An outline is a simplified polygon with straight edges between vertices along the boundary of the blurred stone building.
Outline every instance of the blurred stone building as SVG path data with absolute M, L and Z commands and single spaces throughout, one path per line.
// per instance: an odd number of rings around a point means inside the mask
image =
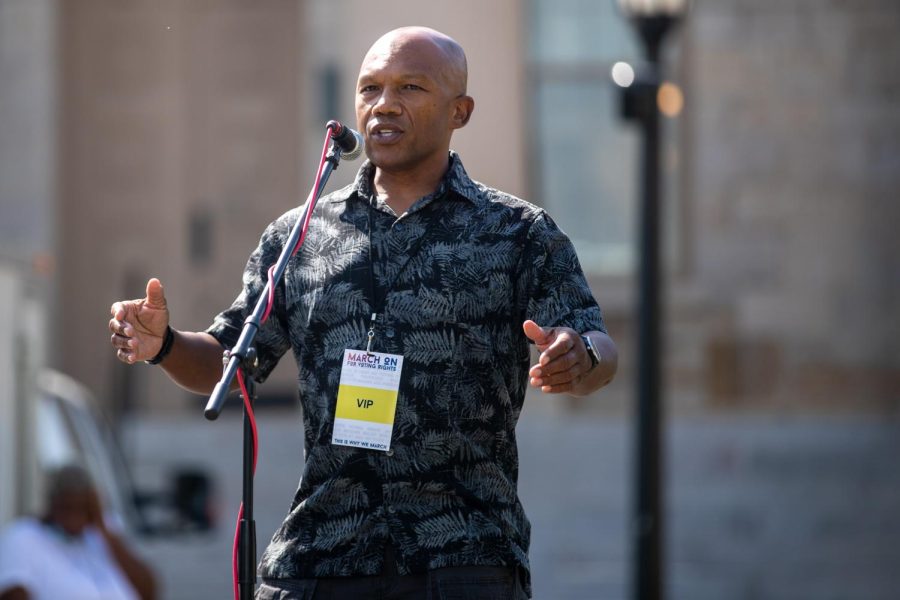
M 473 177 L 544 206 L 574 240 L 621 353 L 619 378 L 595 398 L 530 401 L 522 421 L 522 498 L 535 525 L 532 555 L 540 598 L 625 597 L 633 514 L 628 506 L 635 370 L 638 132 L 620 117 L 620 99 L 609 73 L 615 61 L 640 61 L 633 34 L 610 0 L 459 0 L 451 3 L 338 0 L 0 0 L 0 262 L 33 265 L 35 287 L 51 293 L 45 348 L 50 364 L 85 382 L 112 416 L 128 416 L 121 431 L 144 468 L 163 470 L 178 459 L 208 460 L 233 499 L 241 484 L 221 455 L 239 444 L 224 427 L 207 427 L 200 414 L 204 399 L 179 390 L 155 367 L 118 364 L 108 342 L 108 309 L 113 300 L 142 296 L 147 277 L 163 279 L 177 328 L 200 329 L 238 293 L 243 265 L 267 222 L 306 199 L 328 119 L 353 123 L 353 94 L 359 61 L 375 37 L 396 26 L 424 23 L 458 38 L 468 52 L 475 114 L 453 141 Z M 691 14 L 666 48 L 667 77 L 683 90 L 684 105 L 665 121 L 665 370 L 666 432 L 666 567 L 671 598 L 895 598 L 897 582 L 900 480 L 897 473 L 900 360 L 900 3 L 894 0 L 694 0 Z M 297 469 L 296 417 L 271 410 L 266 435 L 270 456 L 260 462 L 260 542 L 279 521 Z M 176 588 L 222 598 L 231 582 L 197 580 L 197 564 L 217 573 L 229 559 L 230 532 L 199 553 L 194 544 L 156 554 L 163 573 L 184 573 Z M 296 403 L 295 369 L 287 358 L 259 392 L 269 402 Z M 350 181 L 359 163 L 347 163 L 335 172 L 329 190 Z
M 621 120 L 609 70 L 614 61 L 639 58 L 631 32 L 610 0 L 463 0 L 453 3 L 341 0 L 153 0 L 56 2 L 49 0 L 1 0 L 0 5 L 0 210 L 4 252 L 54 257 L 51 363 L 88 384 L 113 412 L 199 410 L 203 401 L 174 388 L 156 368 L 120 366 L 108 346 L 107 309 L 115 299 L 141 296 L 148 276 L 162 278 L 177 328 L 200 329 L 238 293 L 243 264 L 267 222 L 306 199 L 327 119 L 338 117 L 352 124 L 355 74 L 365 49 L 384 31 L 405 24 L 433 25 L 459 40 L 468 51 L 475 115 L 454 141 L 473 177 L 545 206 L 576 242 L 621 353 L 622 374 L 601 400 L 563 401 L 575 410 L 628 410 L 633 388 L 637 132 Z M 897 411 L 900 385 L 900 244 L 897 233 L 900 216 L 900 5 L 893 0 L 699 1 L 668 49 L 669 75 L 684 91 L 684 109 L 666 124 L 666 397 L 673 412 L 736 409 Z M 260 392 L 270 399 L 293 399 L 295 375 L 288 359 Z M 329 189 L 350 180 L 357 164 L 340 167 Z

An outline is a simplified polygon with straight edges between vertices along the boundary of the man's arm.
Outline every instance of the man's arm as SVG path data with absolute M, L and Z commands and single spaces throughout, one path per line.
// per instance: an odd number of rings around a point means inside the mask
M 222 377 L 223 367 L 223 348 L 213 336 L 205 332 L 183 332 L 172 330 L 175 338 L 170 354 L 159 365 L 173 381 L 187 390 L 200 394 L 210 394 Z M 232 385 L 233 390 L 237 385 L 236 379 Z
M 565 393 L 575 396 L 584 396 L 593 393 L 611 382 L 617 370 L 618 353 L 615 344 L 607 334 L 599 331 L 592 331 L 582 334 L 570 328 L 562 327 L 541 327 L 533 321 L 529 320 L 522 325 L 526 336 L 534 342 L 540 353 L 538 361 L 529 372 L 530 384 L 546 393 Z M 594 367 L 581 335 L 589 336 L 600 357 L 600 362 Z
M 141 600 L 154 600 L 157 596 L 157 588 L 155 576 L 148 566 L 134 555 L 120 537 L 103 527 L 101 533 L 114 559 L 128 580 L 134 588 Z
M 111 344 L 116 350 L 118 359 L 128 364 L 133 364 L 154 358 L 161 350 L 169 323 L 169 314 L 162 284 L 155 278 L 148 281 L 145 299 L 117 302 L 112 305 L 109 326 L 111 333 Z M 213 336 L 204 332 L 181 332 L 173 329 L 173 341 L 170 352 L 159 365 L 175 383 L 190 391 L 202 394 L 209 394 L 221 377 L 223 348 Z
M 0 600 L 30 600 L 31 597 L 27 590 L 21 586 L 17 586 L 0 592 Z
M 91 499 L 88 509 L 88 522 L 101 534 L 112 557 L 139 596 L 141 600 L 154 600 L 157 596 L 157 587 L 155 575 L 151 569 L 129 549 L 126 543 L 117 535 L 108 529 L 102 515 L 102 510 L 98 494 L 92 491 Z

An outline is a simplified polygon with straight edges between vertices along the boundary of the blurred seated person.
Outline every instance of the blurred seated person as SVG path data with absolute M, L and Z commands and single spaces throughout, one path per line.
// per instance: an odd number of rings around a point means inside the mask
M 104 521 L 98 494 L 87 472 L 79 466 L 64 466 L 52 472 L 48 479 L 45 514 L 42 518 L 24 517 L 9 524 L 0 534 L 0 600 L 148 600 L 156 597 L 156 585 L 153 573 L 126 545 L 121 538 L 109 530 Z

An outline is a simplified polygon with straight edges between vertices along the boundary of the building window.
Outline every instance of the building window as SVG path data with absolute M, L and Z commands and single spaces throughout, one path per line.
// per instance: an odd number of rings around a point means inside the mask
M 341 93 L 340 82 L 341 72 L 339 68 L 336 64 L 328 64 L 321 67 L 319 74 L 319 87 L 321 96 L 319 102 L 320 117 L 323 124 L 335 118 L 342 113 L 341 109 Z
M 638 199 L 639 133 L 634 124 L 625 122 L 620 115 L 620 96 L 610 78 L 611 65 L 621 60 L 634 63 L 639 56 L 637 43 L 629 26 L 612 1 L 580 0 L 530 0 L 529 68 L 533 130 L 531 158 L 534 196 L 574 242 L 586 272 L 597 275 L 618 275 L 632 272 L 636 264 L 636 226 Z M 669 193 L 676 188 L 666 179 L 665 190 L 667 203 L 675 194 Z M 667 249 L 673 246 L 667 225 Z M 677 212 L 666 210 L 666 219 Z
M 188 223 L 188 250 L 190 261 L 193 265 L 201 267 L 208 265 L 212 256 L 213 246 L 213 219 L 208 207 L 194 207 L 189 216 Z

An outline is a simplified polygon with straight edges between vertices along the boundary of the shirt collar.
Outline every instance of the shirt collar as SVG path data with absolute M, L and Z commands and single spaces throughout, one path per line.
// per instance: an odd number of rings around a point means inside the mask
M 428 196 L 440 196 L 448 190 L 454 191 L 458 196 L 480 206 L 485 200 L 480 186 L 469 177 L 458 154 L 451 150 L 449 154 L 450 165 L 436 191 Z M 359 170 L 353 184 L 330 195 L 327 201 L 336 202 L 343 202 L 355 195 L 364 200 L 372 200 L 374 193 L 372 182 L 375 168 L 371 161 L 366 160 Z

